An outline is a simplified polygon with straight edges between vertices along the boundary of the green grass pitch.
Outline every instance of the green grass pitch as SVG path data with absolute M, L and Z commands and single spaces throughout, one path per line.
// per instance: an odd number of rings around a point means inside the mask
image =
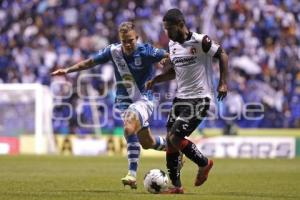
M 69 200 L 128 200 L 132 199 L 136 200 L 171 199 L 230 200 L 228 199 L 249 200 L 265 200 L 277 199 L 300 200 L 300 159 L 284 160 L 277 160 L 223 159 L 215 159 L 215 164 L 210 174 L 208 181 L 201 187 L 194 187 L 193 184 L 196 168 L 191 162 L 187 160 L 182 171 L 182 181 L 185 188 L 186 194 L 180 195 L 174 195 L 150 194 L 145 191 L 142 183 L 144 175 L 149 169 L 156 168 L 160 168 L 166 171 L 164 157 L 156 158 L 143 157 L 140 162 L 140 166 L 138 174 L 138 190 L 132 190 L 123 187 L 120 182 L 120 178 L 126 174 L 127 170 L 127 162 L 125 157 L 83 157 L 61 156 L 0 156 L 0 200 Z

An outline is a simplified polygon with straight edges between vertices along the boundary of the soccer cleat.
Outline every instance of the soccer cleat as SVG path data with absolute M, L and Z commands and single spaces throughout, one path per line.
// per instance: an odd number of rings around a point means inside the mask
M 209 172 L 213 166 L 213 161 L 211 160 L 209 160 L 207 166 L 203 167 L 198 169 L 198 171 L 194 185 L 196 186 L 200 186 L 201 185 L 207 180 Z
M 184 194 L 184 190 L 183 187 L 171 187 L 169 188 L 165 191 L 162 192 L 162 194 Z
M 130 186 L 131 189 L 137 189 L 136 177 L 132 176 L 129 174 L 126 175 L 126 176 L 121 179 L 121 181 L 125 188 L 126 185 Z

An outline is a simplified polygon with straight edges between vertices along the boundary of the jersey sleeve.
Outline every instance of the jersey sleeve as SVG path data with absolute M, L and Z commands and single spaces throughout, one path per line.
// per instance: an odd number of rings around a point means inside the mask
M 111 56 L 110 49 L 111 46 L 109 46 L 101 50 L 96 54 L 92 56 L 92 58 L 94 62 L 94 63 L 99 64 L 103 64 L 111 60 Z
M 219 52 L 220 52 L 220 47 L 221 49 L 220 45 L 215 42 L 208 37 L 210 36 L 204 35 L 204 37 L 202 39 L 202 47 L 203 51 L 213 57 L 214 56 Z
M 158 62 L 162 60 L 165 56 L 167 53 L 164 49 L 156 48 L 151 45 L 147 44 L 146 47 L 147 51 L 147 55 L 151 60 L 153 62 Z

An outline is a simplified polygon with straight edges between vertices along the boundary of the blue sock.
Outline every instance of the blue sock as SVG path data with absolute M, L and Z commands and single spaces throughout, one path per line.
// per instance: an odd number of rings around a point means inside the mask
M 166 149 L 166 139 L 163 137 L 159 136 L 155 136 L 155 141 L 156 143 L 154 147 L 153 148 L 153 149 L 161 151 L 165 151 Z
M 133 135 L 129 135 L 126 139 L 127 141 L 127 145 L 128 169 L 129 173 L 133 176 L 136 177 L 137 170 L 140 153 L 140 144 L 138 140 L 138 138 L 136 134 L 131 134 Z

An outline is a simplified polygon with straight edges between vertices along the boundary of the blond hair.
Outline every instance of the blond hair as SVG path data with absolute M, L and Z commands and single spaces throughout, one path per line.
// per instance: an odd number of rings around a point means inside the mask
M 132 22 L 127 21 L 125 22 L 124 22 L 120 24 L 118 29 L 119 33 L 129 33 L 127 32 L 134 30 L 135 32 L 135 24 Z

